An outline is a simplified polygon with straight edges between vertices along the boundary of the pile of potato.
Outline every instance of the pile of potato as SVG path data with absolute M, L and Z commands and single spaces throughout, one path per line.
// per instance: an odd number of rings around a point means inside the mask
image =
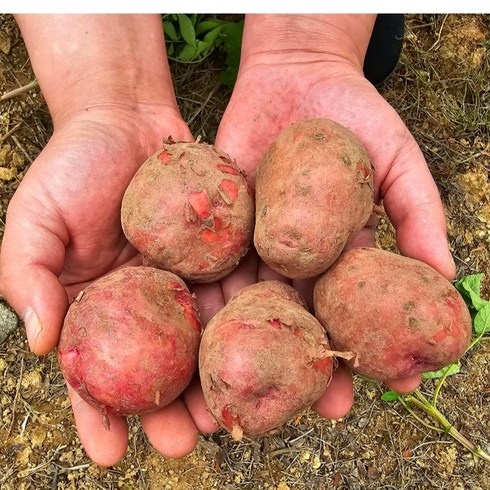
M 471 338 L 471 319 L 465 303 L 452 284 L 427 264 L 379 249 L 348 247 L 350 241 L 365 225 L 373 211 L 373 167 L 365 148 L 349 130 L 330 120 L 316 119 L 295 123 L 284 130 L 266 152 L 258 168 L 255 195 L 233 159 L 205 143 L 177 143 L 170 140 L 143 164 L 126 190 L 122 205 L 122 228 L 130 243 L 142 253 L 144 266 L 123 268 L 91 284 L 74 300 L 67 314 L 57 351 L 66 381 L 88 402 L 97 407 L 105 418 L 109 412 L 120 415 L 136 414 L 159 409 L 179 397 L 198 369 L 209 413 L 236 438 L 263 434 L 281 425 L 320 398 L 329 384 L 338 357 L 344 357 L 355 372 L 383 381 L 439 369 L 461 357 Z M 232 272 L 254 243 L 257 253 L 270 267 L 290 279 L 317 278 L 314 293 L 314 313 L 310 312 L 304 299 L 291 286 L 277 281 L 266 281 L 244 288 L 210 321 L 202 334 L 196 303 L 184 280 L 190 284 L 217 281 Z

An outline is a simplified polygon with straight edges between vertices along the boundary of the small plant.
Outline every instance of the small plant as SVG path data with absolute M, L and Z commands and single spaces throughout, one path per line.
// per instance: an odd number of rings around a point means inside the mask
M 436 431 L 447 433 L 478 457 L 490 463 L 490 455 L 477 446 L 458 431 L 437 408 L 437 400 L 446 378 L 460 372 L 460 365 L 458 360 L 440 370 L 423 374 L 423 379 L 438 379 L 437 384 L 430 400 L 418 390 L 406 395 L 402 395 L 394 391 L 389 391 L 383 394 L 381 399 L 388 402 L 398 401 L 406 409 L 424 426 Z M 465 354 L 484 339 L 489 339 L 490 327 L 490 302 L 481 298 L 481 282 L 484 276 L 483 274 L 468 275 L 454 284 L 463 297 L 470 310 L 472 318 L 473 338 L 465 353 Z M 414 408 L 420 409 L 430 416 L 439 426 L 432 425 L 424 420 L 415 412 Z
M 243 19 L 236 22 L 227 21 L 207 15 L 194 14 L 190 15 L 182 14 L 165 14 L 163 18 L 163 25 L 166 41 L 168 57 L 175 61 L 185 63 L 193 63 L 202 61 L 218 48 L 227 55 L 224 62 L 225 68 L 220 74 L 220 82 L 232 88 L 236 79 L 240 59 L 241 43 L 243 28 Z

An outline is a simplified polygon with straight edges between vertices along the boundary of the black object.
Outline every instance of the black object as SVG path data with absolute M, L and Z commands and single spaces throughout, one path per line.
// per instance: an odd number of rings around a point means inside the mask
M 365 77 L 374 85 L 379 85 L 390 77 L 396 69 L 402 48 L 404 35 L 404 14 L 378 14 L 374 26 L 366 54 L 363 68 Z

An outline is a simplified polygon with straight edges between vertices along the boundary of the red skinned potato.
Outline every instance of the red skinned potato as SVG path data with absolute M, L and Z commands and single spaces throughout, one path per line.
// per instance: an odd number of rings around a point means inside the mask
M 173 272 L 184 279 L 195 282 L 210 282 L 218 280 L 231 272 L 247 252 L 253 238 L 254 208 L 253 193 L 235 163 L 226 155 L 203 143 L 177 143 L 168 140 L 165 145 L 146 161 L 137 172 L 126 190 L 122 203 L 121 218 L 123 230 L 129 242 L 142 253 L 146 264 Z
M 411 376 L 419 373 L 438 370 L 460 358 L 468 345 L 471 337 L 471 317 L 463 299 L 451 283 L 430 266 L 420 261 L 375 248 L 356 248 L 343 253 L 333 266 L 317 280 L 314 291 L 315 314 L 324 327 L 335 349 L 352 351 L 356 356 L 351 366 L 355 372 L 383 381 Z
M 276 281 L 266 281 L 246 287 L 233 297 L 226 306 L 211 319 L 203 334 L 199 355 L 199 366 L 202 387 L 207 406 L 219 424 L 231 432 L 233 437 L 239 440 L 243 434 L 253 436 L 264 434 L 274 428 L 281 426 L 297 413 L 313 404 L 324 392 L 331 378 L 333 365 L 333 356 L 321 325 L 306 309 L 306 303 L 292 287 Z
M 369 156 L 360 141 L 350 131 L 334 121 L 323 119 L 313 119 L 295 123 L 284 129 L 268 149 L 257 169 L 256 188 L 256 221 L 254 241 L 258 253 L 269 266 L 289 278 L 312 278 L 325 271 L 340 254 L 351 237 L 363 227 L 370 217 L 373 209 L 373 170 Z
M 142 266 L 120 269 L 91 284 L 80 293 L 70 306 L 65 319 L 58 347 L 58 359 L 65 379 L 85 401 L 98 408 L 107 422 L 107 414 L 126 415 L 145 413 L 164 407 L 178 397 L 190 382 L 197 366 L 201 327 L 193 298 L 182 280 L 172 273 Z

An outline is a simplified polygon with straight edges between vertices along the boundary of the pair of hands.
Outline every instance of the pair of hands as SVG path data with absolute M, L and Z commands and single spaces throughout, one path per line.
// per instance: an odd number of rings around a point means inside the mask
M 10 203 L 1 254 L 1 290 L 25 321 L 30 348 L 37 354 L 46 354 L 56 346 L 69 301 L 90 282 L 118 268 L 142 263 L 139 254 L 127 242 L 120 227 L 120 206 L 123 193 L 140 164 L 161 145 L 162 138 L 170 135 L 176 140 L 193 140 L 175 105 L 145 104 L 143 111 L 122 103 L 87 106 L 60 120 L 48 144 L 30 168 Z M 350 128 L 365 145 L 375 165 L 375 199 L 383 200 L 386 211 L 397 231 L 398 246 L 403 254 L 425 261 L 451 279 L 455 272 L 445 236 L 445 218 L 438 192 L 419 148 L 400 118 L 362 74 L 362 66 L 340 57 L 334 61 L 312 61 L 297 54 L 288 60 L 276 53 L 261 52 L 256 56 L 243 56 L 238 80 L 218 131 L 215 145 L 232 156 L 246 173 L 253 186 L 256 168 L 264 151 L 281 129 L 296 121 L 317 117 L 330 118 Z M 197 377 L 180 398 L 160 411 L 140 416 L 141 423 L 155 449 L 167 457 L 182 457 L 195 447 L 198 433 L 211 433 L 218 428 L 206 409 Z M 110 417 L 110 432 L 103 427 L 100 413 L 86 403 L 68 386 L 79 437 L 89 457 L 101 466 L 114 465 L 125 455 L 128 439 L 127 421 L 123 418 Z M 263 279 L 283 279 L 269 269 L 251 252 L 233 273 L 218 283 L 194 286 L 203 326 L 240 288 Z M 337 418 L 349 412 L 353 399 L 352 374 L 341 364 L 326 391 L 314 407 L 322 417 Z M 356 237 L 351 246 L 374 246 L 374 219 Z M 420 383 L 420 377 L 385 381 L 390 387 L 401 392 L 411 391 Z M 293 281 L 293 285 L 309 298 L 312 290 L 312 281 Z

